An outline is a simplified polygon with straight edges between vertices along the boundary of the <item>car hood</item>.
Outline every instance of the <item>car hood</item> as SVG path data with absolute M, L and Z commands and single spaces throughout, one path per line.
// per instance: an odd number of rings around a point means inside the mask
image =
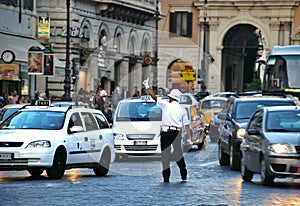
M 249 119 L 242 119 L 238 121 L 236 121 L 236 125 L 237 124 L 239 128 L 246 128 L 246 127 L 248 123 Z
M 221 111 L 223 109 L 221 108 L 213 108 L 211 109 L 202 109 L 200 113 L 201 113 L 204 119 L 206 125 L 207 124 L 208 124 L 213 117 L 214 117 L 215 113 L 217 113 Z
M 16 129 L 12 130 L 6 129 L 8 130 L 0 130 L 0 142 L 7 141 L 11 142 L 15 142 L 24 141 L 22 142 L 36 140 L 42 140 L 40 139 L 46 140 L 51 138 L 60 136 L 59 134 L 59 130 L 34 130 L 30 129 L 26 130 L 22 129 L 23 130 Z
M 265 135 L 271 144 L 272 143 L 282 143 L 295 145 L 299 145 L 300 141 L 300 132 L 269 132 Z
M 142 134 L 146 133 L 151 134 L 158 134 L 160 131 L 160 127 L 161 123 L 160 121 L 154 122 L 156 121 L 150 122 L 129 122 L 125 121 L 127 122 L 115 122 L 112 129 L 114 133 L 133 134 Z

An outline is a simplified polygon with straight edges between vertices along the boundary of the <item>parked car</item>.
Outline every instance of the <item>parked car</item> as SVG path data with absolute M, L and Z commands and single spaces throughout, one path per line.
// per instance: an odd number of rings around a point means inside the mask
M 244 136 L 245 128 L 252 114 L 258 109 L 262 107 L 271 106 L 277 106 L 284 105 L 286 106 L 295 105 L 295 103 L 292 99 L 283 97 L 275 96 L 255 96 L 252 95 L 248 96 L 243 96 L 237 97 L 231 96 L 228 100 L 224 108 L 218 115 L 222 122 L 219 128 L 220 133 L 220 137 L 218 141 L 218 154 L 219 162 L 221 166 L 229 164 L 232 170 L 240 170 L 240 145 Z
M 294 106 L 278 106 L 276 107 L 264 107 L 257 110 L 251 118 L 245 132 L 245 136 L 241 145 L 242 158 L 241 163 L 241 174 L 244 181 L 251 181 L 255 173 L 260 174 L 262 185 L 272 185 L 275 178 L 286 178 L 284 177 L 300 178 L 300 135 L 299 137 L 300 129 L 300 107 Z
M 9 104 L 5 106 L 1 109 L 0 114 L 0 123 L 4 120 L 9 116 L 20 109 L 24 107 L 26 107 L 27 104 Z
M 160 133 L 162 118 L 162 112 L 160 108 L 152 98 L 148 95 L 138 98 L 132 98 L 121 100 L 118 105 L 114 114 L 114 120 L 113 129 L 115 145 L 115 152 L 118 159 L 124 157 L 136 155 L 142 156 L 149 155 L 161 155 L 160 138 Z
M 3 121 L 0 125 L 0 164 L 0 170 L 26 170 L 33 176 L 40 176 L 46 169 L 47 176 L 51 179 L 60 179 L 64 174 L 66 169 L 77 168 L 92 168 L 96 176 L 105 176 L 108 172 L 111 164 L 115 159 L 113 135 L 112 131 L 107 121 L 102 113 L 93 109 L 83 108 L 61 107 L 56 107 L 50 106 L 50 101 L 38 101 L 38 106 L 27 106 L 19 110 Z
M 196 108 L 195 106 L 187 105 L 181 105 L 186 109 L 188 116 L 188 118 L 190 122 L 190 125 L 189 125 L 192 132 L 192 137 L 191 141 L 192 145 L 190 145 L 187 140 L 188 138 L 187 131 L 186 133 L 185 126 L 182 130 L 183 146 L 184 150 L 189 150 L 193 144 L 194 145 L 196 145 L 199 150 L 204 149 L 206 146 L 206 141 L 205 126 L 203 120 L 203 119 L 199 113 L 198 113 Z

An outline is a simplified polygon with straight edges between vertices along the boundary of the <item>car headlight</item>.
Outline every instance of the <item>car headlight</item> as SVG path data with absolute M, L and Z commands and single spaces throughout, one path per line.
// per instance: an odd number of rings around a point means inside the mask
M 237 138 L 244 138 L 245 133 L 245 129 L 243 128 L 239 129 L 238 128 L 236 135 Z
M 292 154 L 297 153 L 296 149 L 291 145 L 287 144 L 272 144 L 268 146 L 268 149 L 272 151 L 273 152 L 281 154 Z
M 39 141 L 35 141 L 28 144 L 26 148 L 46 148 L 51 147 L 51 145 L 50 141 L 45 140 L 41 140 Z
M 114 135 L 114 139 L 117 140 L 125 140 L 125 138 L 123 134 L 116 133 L 112 134 Z

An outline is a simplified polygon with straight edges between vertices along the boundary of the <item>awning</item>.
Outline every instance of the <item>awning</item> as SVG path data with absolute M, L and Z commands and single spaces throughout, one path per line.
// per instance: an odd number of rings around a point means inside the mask
M 18 61 L 26 63 L 28 62 L 28 51 L 31 47 L 36 46 L 40 47 L 41 49 L 45 49 L 45 47 L 36 40 L 28 38 L 24 38 L 19 36 L 15 36 L 2 33 L 0 33 L 0 56 L 4 50 L 10 50 L 14 52 L 15 56 L 15 60 Z M 55 67 L 64 68 L 65 66 L 56 56 L 55 59 Z

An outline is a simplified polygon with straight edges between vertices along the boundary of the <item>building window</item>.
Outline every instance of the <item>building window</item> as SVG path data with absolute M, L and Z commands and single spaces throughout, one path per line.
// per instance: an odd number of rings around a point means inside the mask
M 24 3 L 23 8 L 25 9 L 29 9 L 27 10 L 33 11 L 33 0 L 24 0 Z
M 170 37 L 182 36 L 183 37 L 192 37 L 192 13 L 184 12 L 177 12 L 173 13 L 170 13 Z

